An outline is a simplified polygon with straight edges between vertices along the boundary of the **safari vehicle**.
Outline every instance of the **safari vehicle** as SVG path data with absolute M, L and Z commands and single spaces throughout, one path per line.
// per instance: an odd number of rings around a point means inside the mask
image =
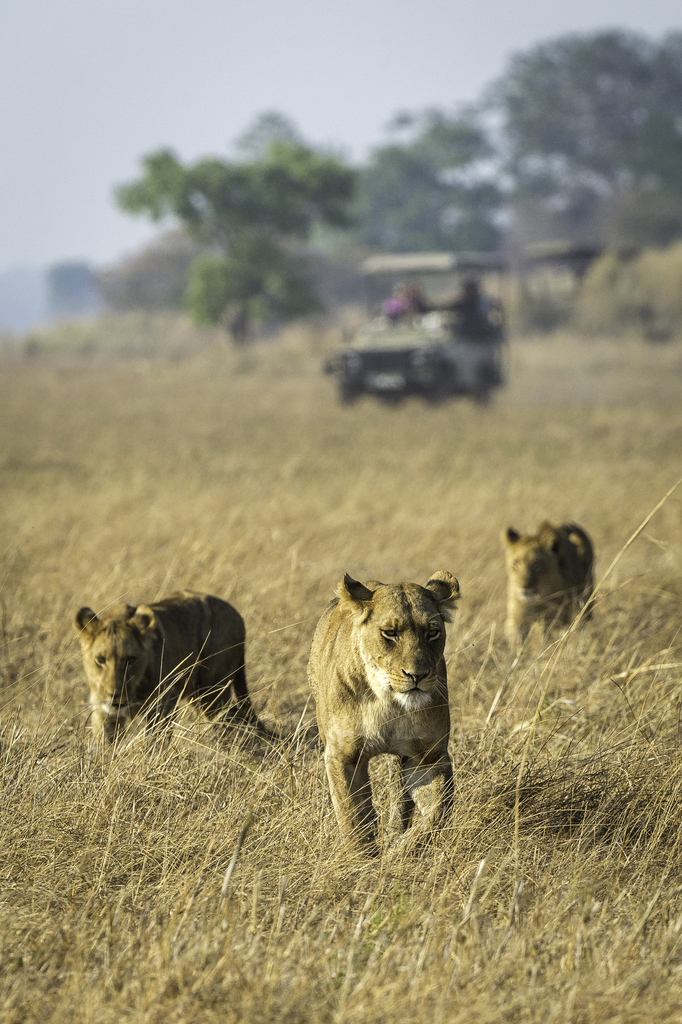
M 418 395 L 434 403 L 458 395 L 469 395 L 479 402 L 487 402 L 492 391 L 503 384 L 502 347 L 505 338 L 500 294 L 503 265 L 497 258 L 485 253 L 420 253 L 371 256 L 363 262 L 369 320 L 355 334 L 349 344 L 326 361 L 325 371 L 336 376 L 339 400 L 349 404 L 364 394 L 374 395 L 386 402 L 395 403 L 407 396 Z

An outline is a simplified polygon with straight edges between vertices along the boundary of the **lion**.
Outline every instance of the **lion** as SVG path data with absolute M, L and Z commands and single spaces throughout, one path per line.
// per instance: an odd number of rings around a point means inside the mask
M 400 759 L 399 782 L 392 794 L 388 828 L 414 839 L 425 838 L 440 822 L 452 798 L 452 769 L 447 750 L 450 730 L 446 665 L 444 659 L 445 621 L 451 621 L 448 612 L 459 598 L 459 583 L 448 571 L 436 572 L 423 587 L 409 582 L 387 585 L 374 580 L 364 584 L 345 574 L 336 588 L 337 597 L 330 602 L 315 629 L 307 672 L 315 701 L 320 735 L 325 747 L 325 764 L 335 815 L 345 844 L 378 853 L 376 815 L 372 801 L 368 761 L 377 755 L 390 754 Z
M 507 615 L 505 629 L 509 644 L 519 650 L 535 621 L 545 626 L 557 623 L 569 624 L 578 612 L 587 605 L 584 617 L 589 618 L 591 614 L 589 603 L 593 588 L 593 548 L 589 536 L 580 526 L 572 523 L 557 525 L 544 521 L 535 534 L 522 535 L 510 527 L 501 535 L 505 545 L 508 588 Z
M 231 689 L 235 698 L 234 715 L 242 721 L 258 724 L 247 689 L 244 662 L 245 627 L 242 618 L 233 606 L 215 596 L 185 590 L 148 605 L 119 605 L 100 617 L 89 607 L 82 607 L 76 615 L 73 625 L 79 636 L 92 709 L 91 724 L 95 735 L 112 742 L 140 713 L 148 724 L 167 724 L 180 698 L 194 699 L 211 719 L 228 707 Z

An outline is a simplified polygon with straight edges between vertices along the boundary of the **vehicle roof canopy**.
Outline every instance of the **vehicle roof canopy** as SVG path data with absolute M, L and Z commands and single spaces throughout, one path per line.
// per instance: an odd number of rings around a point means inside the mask
M 403 275 L 429 273 L 464 273 L 502 271 L 506 269 L 506 263 L 496 254 L 480 252 L 423 252 L 413 253 L 380 254 L 366 258 L 361 266 L 364 275 L 370 277 L 397 274 Z
M 538 269 L 546 268 L 571 271 L 577 278 L 582 278 L 594 262 L 606 251 L 604 245 L 593 243 L 583 243 L 561 239 L 529 243 L 524 246 L 523 255 L 527 270 L 532 272 Z M 611 250 L 622 259 L 630 259 L 639 254 L 640 248 L 636 246 L 622 246 Z

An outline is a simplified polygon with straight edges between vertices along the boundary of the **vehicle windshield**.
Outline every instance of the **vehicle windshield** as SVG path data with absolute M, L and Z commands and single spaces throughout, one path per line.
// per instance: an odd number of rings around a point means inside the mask
M 421 313 L 452 308 L 465 297 L 465 288 L 473 284 L 488 301 L 500 303 L 504 265 L 498 258 L 486 253 L 453 254 L 449 253 L 419 253 L 415 254 L 385 254 L 366 258 L 363 268 L 368 313 L 373 316 L 382 313 L 386 315 L 399 315 L 403 312 Z

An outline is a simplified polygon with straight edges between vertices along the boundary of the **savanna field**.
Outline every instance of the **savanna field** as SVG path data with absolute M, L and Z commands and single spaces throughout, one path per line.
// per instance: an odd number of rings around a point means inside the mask
M 0 371 L 0 787 L 0 1019 L 9 1022 L 338 1022 L 661 1022 L 682 1020 L 682 486 L 670 495 L 628 548 L 627 541 L 682 474 L 682 345 L 563 338 L 515 340 L 508 355 L 510 384 L 487 408 L 462 400 L 431 407 L 415 399 L 395 408 L 367 400 L 342 408 L 320 366 L 330 338 L 309 328 L 240 352 L 207 341 L 193 351 L 175 336 L 171 359 L 152 344 L 143 360 L 121 345 L 114 358 L 82 344 L 80 355 L 27 349 L 28 358 L 4 357 Z M 306 681 L 307 655 L 315 624 L 344 570 L 361 579 L 425 582 L 439 568 L 455 573 L 463 590 L 447 643 L 455 793 L 454 811 L 429 850 L 372 860 L 343 850 L 333 814 Z M 184 586 L 230 599 L 247 622 L 247 679 L 257 713 L 281 739 L 271 741 L 233 728 L 224 736 L 189 708 L 181 711 L 166 745 L 136 735 L 104 752 L 90 740 L 86 687 L 72 620 L 78 608 L 151 601 Z M 592 621 L 570 635 L 534 636 L 516 663 L 504 640 L 505 580 L 502 529 L 534 530 L 543 518 L 581 523 L 596 545 L 596 580 L 602 580 Z M 380 813 L 386 803 L 385 766 L 377 759 L 374 772 Z

